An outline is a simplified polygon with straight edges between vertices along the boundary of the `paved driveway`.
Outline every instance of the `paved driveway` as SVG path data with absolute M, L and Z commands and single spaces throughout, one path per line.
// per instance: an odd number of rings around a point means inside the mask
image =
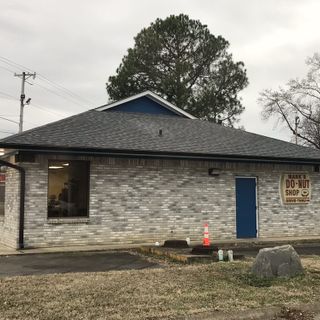
M 79 272 L 93 272 L 115 270 L 140 269 L 157 267 L 157 264 L 149 262 L 138 256 L 125 252 L 116 251 L 114 252 L 96 252 L 62 253 L 38 254 L 31 254 L 11 256 L 0 256 L 0 277 L 7 276 L 45 274 L 56 273 Z

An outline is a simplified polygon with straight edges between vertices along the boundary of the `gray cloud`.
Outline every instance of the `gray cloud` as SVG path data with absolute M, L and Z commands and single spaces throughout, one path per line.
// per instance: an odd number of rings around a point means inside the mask
M 32 106 L 26 107 L 26 128 L 57 120 L 61 117 L 83 111 L 87 108 L 98 106 L 106 102 L 108 98 L 105 89 L 107 78 L 114 73 L 127 49 L 133 45 L 133 38 L 142 28 L 147 26 L 158 17 L 163 18 L 171 14 L 185 13 L 207 25 L 213 34 L 220 34 L 230 42 L 230 49 L 235 59 L 244 61 L 251 85 L 241 93 L 246 110 L 241 121 L 247 130 L 280 138 L 289 139 L 289 131 L 279 128 L 275 130 L 273 121 L 262 122 L 260 115 L 261 107 L 256 104 L 259 92 L 265 88 L 278 86 L 284 84 L 292 77 L 302 77 L 306 71 L 304 63 L 306 57 L 318 51 L 320 36 L 317 31 L 319 28 L 318 15 L 320 4 L 317 0 L 298 1 L 282 0 L 261 1 L 251 0 L 200 0 L 116 0 L 105 1 L 101 0 L 86 1 L 75 0 L 63 1 L 49 0 L 45 1 L 37 0 L 10 0 L 1 2 L 0 21 L 1 55 L 44 75 L 51 80 L 67 88 L 84 99 L 74 102 L 68 99 L 57 96 L 38 86 L 43 85 L 51 90 L 55 89 L 37 77 L 33 85 L 27 85 L 26 93 L 38 107 Z M 18 99 L 20 90 L 20 80 L 2 68 L 8 68 L 15 72 L 21 72 L 20 68 L 10 66 L 0 61 L 0 92 L 12 95 Z M 6 115 L 16 121 L 19 110 L 19 101 L 6 98 L 0 94 L 0 115 Z M 0 131 L 17 131 L 17 125 L 0 120 Z M 38 106 L 50 109 L 42 110 Z M 64 96 L 59 90 L 57 93 Z

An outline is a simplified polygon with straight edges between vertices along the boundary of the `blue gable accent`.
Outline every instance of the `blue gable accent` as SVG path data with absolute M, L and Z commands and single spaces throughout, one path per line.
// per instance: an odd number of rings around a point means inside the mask
M 134 112 L 152 114 L 158 114 L 184 117 L 181 115 L 179 115 L 172 111 L 166 108 L 160 104 L 147 97 L 144 96 L 136 99 L 105 110 L 103 111 L 110 111 L 115 112 L 113 111 L 128 112 Z

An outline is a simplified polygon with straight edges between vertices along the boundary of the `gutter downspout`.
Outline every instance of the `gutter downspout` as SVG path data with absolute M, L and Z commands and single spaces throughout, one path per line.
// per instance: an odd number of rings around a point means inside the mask
M 25 205 L 25 169 L 20 166 L 11 163 L 0 159 L 0 165 L 6 166 L 14 169 L 20 172 L 20 194 L 19 213 L 20 211 L 19 218 L 19 238 L 18 249 L 23 249 L 24 247 L 24 225 Z

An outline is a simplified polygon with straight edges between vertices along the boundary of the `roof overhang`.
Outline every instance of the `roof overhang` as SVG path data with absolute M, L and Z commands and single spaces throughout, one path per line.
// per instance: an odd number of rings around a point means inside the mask
M 186 117 L 190 119 L 198 119 L 180 108 L 177 107 L 154 93 L 150 91 L 146 91 L 139 94 L 134 95 L 124 99 L 96 108 L 95 109 L 95 110 L 100 111 L 105 111 L 120 105 L 137 99 L 143 97 L 147 97 L 154 101 L 158 103 L 162 106 L 175 113 Z
M 8 145 L 0 144 L 0 148 L 10 148 L 12 153 L 16 153 L 17 151 L 44 154 L 58 154 L 73 155 L 96 156 L 121 157 L 132 158 L 148 158 L 165 159 L 188 160 L 226 161 L 239 162 L 287 164 L 312 165 L 320 165 L 320 159 L 300 158 L 283 158 L 267 157 L 243 155 L 213 154 L 194 153 L 172 152 L 155 151 L 145 150 L 128 150 L 112 149 L 78 148 L 74 148 L 50 146 L 39 146 L 6 144 Z

